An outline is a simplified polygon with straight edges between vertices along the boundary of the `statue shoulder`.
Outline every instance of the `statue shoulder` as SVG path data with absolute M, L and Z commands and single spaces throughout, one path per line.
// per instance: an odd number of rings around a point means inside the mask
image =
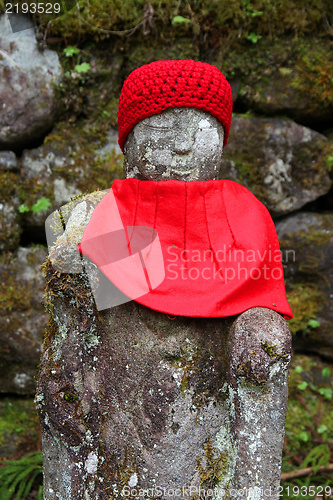
M 54 212 L 46 219 L 45 226 L 47 242 L 49 253 L 49 258 L 53 267 L 62 272 L 81 272 L 82 264 L 78 253 L 76 249 L 82 238 L 83 233 L 91 217 L 94 210 L 99 203 L 110 190 L 98 191 L 72 199 L 68 204 L 64 205 Z

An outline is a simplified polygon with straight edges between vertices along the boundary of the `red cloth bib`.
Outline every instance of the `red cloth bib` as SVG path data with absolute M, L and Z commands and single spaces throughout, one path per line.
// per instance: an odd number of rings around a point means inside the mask
M 86 228 L 78 250 L 94 262 L 110 281 L 129 298 L 152 309 L 172 315 L 199 317 L 222 317 L 235 315 L 253 307 L 265 307 L 276 311 L 288 318 L 292 318 L 292 313 L 286 297 L 280 250 L 274 224 L 266 207 L 247 189 L 235 182 L 224 180 L 202 181 L 141 181 L 136 179 L 114 180 L 111 190 L 96 207 Z

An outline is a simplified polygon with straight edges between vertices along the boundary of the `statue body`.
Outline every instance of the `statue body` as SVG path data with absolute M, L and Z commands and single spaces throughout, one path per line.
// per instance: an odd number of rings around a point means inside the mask
M 281 314 L 266 308 L 253 308 L 230 318 L 193 318 L 167 315 L 131 301 L 100 311 L 96 310 L 92 288 L 100 279 L 94 263 L 82 262 L 76 249 L 95 207 L 105 193 L 96 193 L 71 203 L 52 216 L 53 243 L 46 269 L 48 300 L 51 317 L 46 338 L 36 398 L 41 418 L 44 456 L 44 500 L 61 500 L 133 498 L 245 498 L 253 500 L 279 499 L 280 470 L 287 399 L 287 382 L 290 357 L 290 332 Z M 144 180 L 172 180 L 191 181 L 216 179 L 222 155 L 224 128 L 213 115 L 201 110 L 181 106 L 141 120 L 128 135 L 124 151 L 127 177 Z

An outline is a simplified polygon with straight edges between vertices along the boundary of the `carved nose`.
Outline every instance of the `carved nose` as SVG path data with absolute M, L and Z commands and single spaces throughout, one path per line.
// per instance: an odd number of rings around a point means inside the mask
M 175 140 L 175 145 L 174 149 L 176 153 L 180 154 L 184 154 L 189 153 L 192 149 L 192 142 L 189 135 L 190 134 L 186 135 L 183 134 L 178 136 Z

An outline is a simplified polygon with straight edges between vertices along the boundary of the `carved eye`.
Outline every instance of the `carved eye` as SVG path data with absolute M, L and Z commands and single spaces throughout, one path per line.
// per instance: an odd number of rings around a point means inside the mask
M 172 126 L 160 125 L 156 125 L 146 124 L 147 127 L 152 130 L 161 131 L 170 131 L 172 130 Z

